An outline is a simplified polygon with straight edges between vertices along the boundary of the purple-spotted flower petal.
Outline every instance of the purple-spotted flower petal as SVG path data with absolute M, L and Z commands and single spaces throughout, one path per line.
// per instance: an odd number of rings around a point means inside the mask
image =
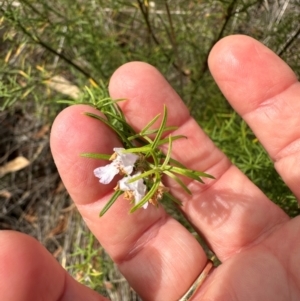
M 96 168 L 94 171 L 94 175 L 99 178 L 99 182 L 103 184 L 107 184 L 111 182 L 115 175 L 116 175 L 120 172 L 117 165 L 113 162 L 105 166 Z
M 120 165 L 121 171 L 126 173 L 126 175 L 130 175 L 132 173 L 134 166 L 134 165 L 139 157 L 138 155 L 131 153 L 123 153 L 121 152 L 125 149 L 123 148 L 115 148 L 113 149 L 117 155 L 116 159 L 113 161 Z
M 94 175 L 99 178 L 99 182 L 103 184 L 107 184 L 111 182 L 115 175 L 120 174 L 118 173 L 129 175 L 133 172 L 135 162 L 136 162 L 139 157 L 137 155 L 130 153 L 123 153 L 121 152 L 125 149 L 123 148 L 114 148 L 115 153 L 115 157 L 111 163 L 105 166 L 96 168 L 94 171 Z
M 129 176 L 125 177 L 118 182 L 119 184 L 119 189 L 123 191 L 129 191 L 133 194 L 134 198 L 135 205 L 139 203 L 143 198 L 145 196 L 146 190 L 146 186 L 143 181 L 143 179 L 140 179 L 130 183 L 128 183 L 131 179 L 141 174 L 142 173 L 138 172 L 137 173 L 131 176 Z M 148 202 L 143 205 L 144 210 L 145 209 L 146 209 L 148 205 Z

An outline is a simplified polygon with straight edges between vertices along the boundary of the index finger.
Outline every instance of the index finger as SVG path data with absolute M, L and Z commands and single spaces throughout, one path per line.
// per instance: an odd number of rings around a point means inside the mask
M 62 179 L 67 189 L 85 221 L 90 229 L 118 266 L 131 285 L 144 300 L 164 300 L 167 295 L 170 300 L 176 300 L 183 295 L 204 267 L 207 260 L 205 253 L 193 235 L 186 230 L 183 226 L 166 214 L 162 207 L 148 206 L 147 210 L 141 209 L 131 214 L 129 212 L 131 205 L 128 200 L 120 197 L 105 215 L 99 218 L 99 213 L 112 196 L 116 181 L 111 185 L 102 185 L 94 175 L 92 170 L 106 163 L 96 160 L 79 157 L 82 152 L 107 153 L 112 153 L 113 148 L 121 144 L 112 131 L 102 123 L 84 115 L 84 111 L 96 114 L 100 114 L 96 109 L 81 105 L 69 107 L 60 113 L 53 124 L 51 136 L 51 147 L 54 158 Z

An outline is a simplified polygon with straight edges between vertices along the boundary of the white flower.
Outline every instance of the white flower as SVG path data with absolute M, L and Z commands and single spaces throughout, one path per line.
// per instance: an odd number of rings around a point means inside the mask
M 100 179 L 99 182 L 103 184 L 107 184 L 111 182 L 115 175 L 119 174 L 120 173 L 124 174 L 129 175 L 132 173 L 134 166 L 135 163 L 139 157 L 139 156 L 132 153 L 123 153 L 121 152 L 125 149 L 123 148 L 114 148 L 114 155 L 110 158 L 114 160 L 109 164 L 105 166 L 96 168 L 94 171 L 94 175 Z
M 137 204 L 142 200 L 145 195 L 146 191 L 146 186 L 143 181 L 143 179 L 139 179 L 133 182 L 129 183 L 128 183 L 132 178 L 136 177 L 142 173 L 138 172 L 137 173 L 131 176 L 129 176 L 125 177 L 118 182 L 119 186 L 119 189 L 125 192 L 127 192 L 127 196 L 129 199 L 132 195 L 133 196 L 135 203 L 136 204 Z M 148 202 L 143 205 L 144 210 L 145 209 L 146 209 L 148 205 Z

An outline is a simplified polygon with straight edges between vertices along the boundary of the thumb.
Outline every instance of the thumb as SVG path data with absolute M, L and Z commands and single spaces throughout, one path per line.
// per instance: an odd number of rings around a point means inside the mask
M 31 237 L 17 232 L 9 231 L 0 231 L 0 282 L 1 300 L 20 301 L 28 300 L 35 301 L 66 301 L 70 300 L 75 301 L 83 300 L 90 301 L 107 301 L 107 299 L 99 295 L 92 290 L 78 283 L 69 275 L 40 243 Z

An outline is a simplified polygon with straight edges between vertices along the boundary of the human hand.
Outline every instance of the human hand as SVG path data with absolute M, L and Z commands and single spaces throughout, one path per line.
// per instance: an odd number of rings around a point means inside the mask
M 152 67 L 143 63 L 129 63 L 118 69 L 112 77 L 109 88 L 112 98 L 128 98 L 119 104 L 133 128 L 140 129 L 167 105 L 168 111 L 168 124 L 180 126 L 175 133 L 185 135 L 189 139 L 174 141 L 172 155 L 188 167 L 206 172 L 215 176 L 215 180 L 205 180 L 205 185 L 189 183 L 194 196 L 188 197 L 174 186 L 171 192 L 183 202 L 182 210 L 186 216 L 207 241 L 222 263 L 209 275 L 192 300 L 211 301 L 275 301 L 300 300 L 300 217 L 291 219 L 269 199 L 218 150 L 190 116 L 188 111 L 178 96 L 160 74 Z M 185 228 L 166 214 L 162 207 L 152 207 L 129 214 L 130 204 L 121 197 L 103 217 L 99 218 L 99 213 L 111 195 L 115 183 L 101 185 L 93 174 L 94 168 L 100 166 L 99 161 L 78 157 L 84 152 L 111 153 L 112 148 L 121 144 L 105 125 L 82 114 L 87 111 L 94 112 L 92 108 L 80 105 L 67 108 L 57 118 L 52 128 L 51 145 L 54 158 L 64 183 L 88 226 L 110 255 L 131 285 L 144 300 L 178 300 L 188 289 L 206 265 L 207 259 L 203 249 Z M 290 68 L 268 49 L 253 39 L 243 36 L 231 36 L 220 41 L 211 52 L 209 60 L 210 69 L 221 90 L 235 109 L 247 122 L 275 162 L 275 168 L 296 196 L 300 198 L 299 173 L 300 151 L 300 104 L 299 99 L 300 85 Z M 74 281 L 37 242 L 26 236 L 11 232 L 3 232 L 0 236 L 1 250 L 0 291 L 4 293 L 4 300 L 73 300 L 107 300 Z

